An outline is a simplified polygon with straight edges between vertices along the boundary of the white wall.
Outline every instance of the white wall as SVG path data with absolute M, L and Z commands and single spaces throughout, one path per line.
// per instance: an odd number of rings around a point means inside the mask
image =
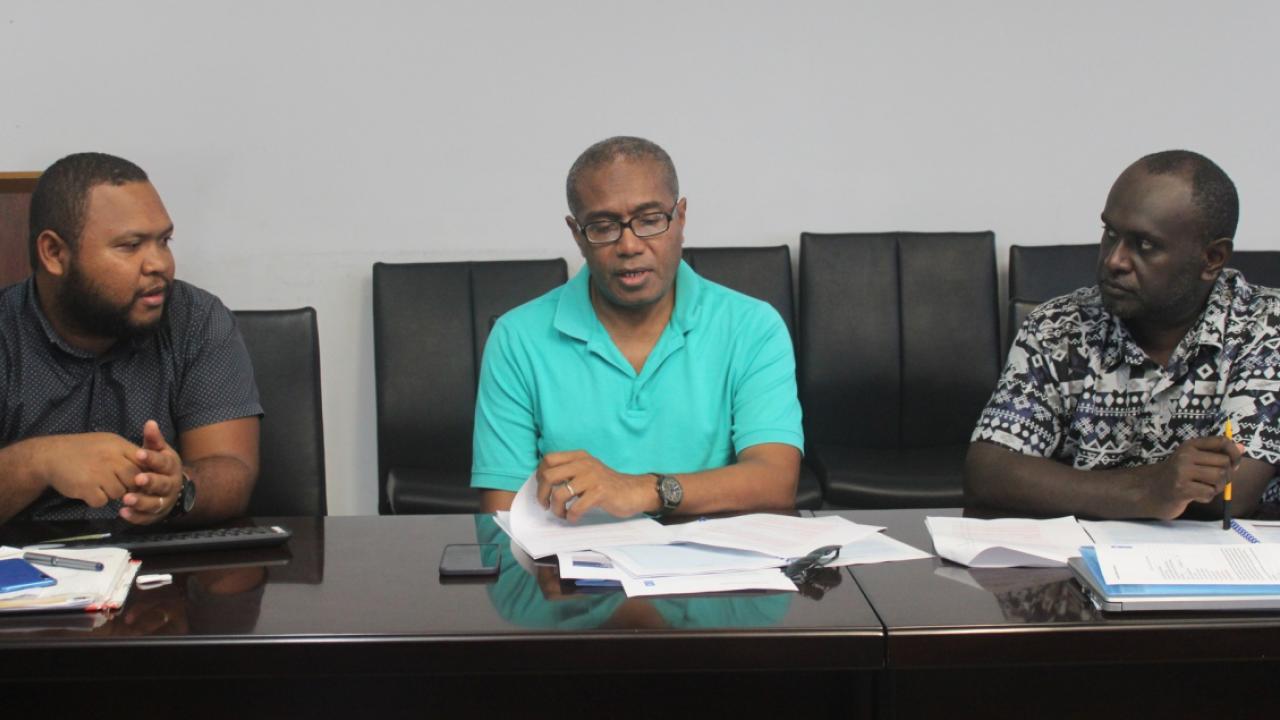
M 101 150 L 127 156 L 148 170 L 176 220 L 179 275 L 217 293 L 231 308 L 317 307 L 320 319 L 330 508 L 336 515 L 376 512 L 371 297 L 372 262 L 567 256 L 574 270 L 581 264 L 564 226 L 563 175 L 579 150 L 608 134 L 641 134 L 662 143 L 674 156 L 690 206 L 689 245 L 796 244 L 799 231 L 994 229 L 1002 257 L 1009 245 L 1092 241 L 1098 237 L 1098 214 L 1114 175 L 1142 153 L 1172 147 L 1194 148 L 1217 160 L 1238 182 L 1243 210 L 1237 247 L 1256 250 L 1280 245 L 1280 203 L 1276 203 L 1280 4 L 1249 2 L 632 2 L 173 2 L 1 0 L 0 16 L 0 170 L 37 170 L 70 151 Z

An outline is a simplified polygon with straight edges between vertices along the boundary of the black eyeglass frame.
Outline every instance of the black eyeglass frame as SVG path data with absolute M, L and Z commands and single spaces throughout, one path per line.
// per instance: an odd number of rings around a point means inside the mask
M 578 230 L 590 245 L 600 247 L 614 244 L 621 240 L 624 230 L 630 230 L 634 236 L 640 239 L 646 239 L 659 236 L 667 232 L 679 206 L 679 199 L 669 211 L 662 211 L 648 212 L 634 216 L 625 222 L 618 220 L 597 220 L 584 225 L 574 218 L 574 222 Z M 645 235 L 639 234 L 632 225 L 636 220 L 655 216 L 663 216 L 667 222 L 665 227 L 660 231 Z M 612 240 L 601 242 L 592 240 L 587 230 L 590 225 L 617 225 L 617 236 Z
M 802 557 L 794 559 L 783 568 L 784 574 L 797 585 L 804 584 L 812 573 L 819 568 L 824 567 L 838 558 L 841 548 L 837 545 L 822 546 Z

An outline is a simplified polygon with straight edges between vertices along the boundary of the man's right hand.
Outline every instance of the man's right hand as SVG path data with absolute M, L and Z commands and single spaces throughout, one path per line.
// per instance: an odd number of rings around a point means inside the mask
M 1169 520 L 1180 517 L 1192 502 L 1209 503 L 1223 491 L 1229 476 L 1227 471 L 1238 466 L 1243 455 L 1240 446 L 1222 435 L 1189 439 L 1180 445 L 1173 455 L 1158 463 L 1134 469 L 1139 481 L 1138 489 L 1142 496 L 1140 502 L 1148 511 L 1143 516 Z
M 91 507 L 101 507 L 135 489 L 134 478 L 143 470 L 137 463 L 138 446 L 113 433 L 86 433 L 48 436 L 42 439 L 38 452 L 39 477 L 49 486 L 65 497 L 82 500 Z

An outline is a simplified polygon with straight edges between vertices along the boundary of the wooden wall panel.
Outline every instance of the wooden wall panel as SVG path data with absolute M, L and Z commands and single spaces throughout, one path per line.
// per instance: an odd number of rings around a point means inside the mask
M 28 231 L 28 214 L 31 195 L 39 176 L 39 172 L 0 172 L 0 287 L 4 287 L 24 279 L 30 274 L 30 268 L 27 237 Z

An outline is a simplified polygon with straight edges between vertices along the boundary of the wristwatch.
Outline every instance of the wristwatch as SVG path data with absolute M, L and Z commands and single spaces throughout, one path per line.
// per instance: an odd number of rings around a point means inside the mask
M 191 511 L 195 504 L 196 498 L 196 486 L 184 469 L 182 473 L 182 483 L 174 504 L 166 518 L 167 519 L 173 519 L 182 517 Z
M 671 514 L 680 504 L 683 499 L 683 487 L 676 477 L 659 473 L 652 473 L 656 478 L 656 488 L 662 506 L 657 513 L 652 514 L 653 517 L 664 517 Z

